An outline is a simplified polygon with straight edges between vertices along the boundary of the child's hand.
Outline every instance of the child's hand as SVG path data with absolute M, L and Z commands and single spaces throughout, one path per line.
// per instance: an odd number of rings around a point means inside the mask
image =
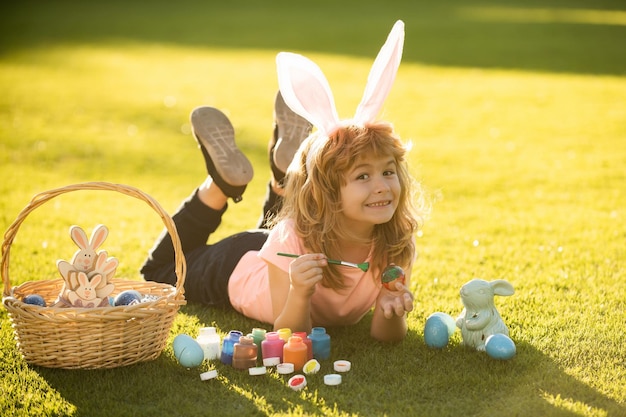
M 314 294 L 316 284 L 323 278 L 323 268 L 328 265 L 325 255 L 321 254 L 306 254 L 300 256 L 291 262 L 289 269 L 290 282 L 292 290 L 304 297 L 309 297 Z
M 383 287 L 377 300 L 377 308 L 381 309 L 385 318 L 390 319 L 395 316 L 402 317 L 404 314 L 413 310 L 413 302 L 414 298 L 413 295 L 406 286 L 399 282 L 395 282 L 395 291 L 389 290 Z

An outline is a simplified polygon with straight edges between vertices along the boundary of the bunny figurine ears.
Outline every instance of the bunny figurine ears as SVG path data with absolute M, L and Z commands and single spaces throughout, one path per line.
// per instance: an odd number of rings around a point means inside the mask
M 338 117 L 333 96 L 327 80 L 319 67 L 313 62 L 304 56 L 292 53 L 282 52 L 277 55 L 277 67 L 279 88 L 285 102 L 294 112 L 303 117 L 315 126 L 322 137 L 326 138 L 331 135 L 342 126 L 351 125 L 363 126 L 374 121 L 381 109 L 392 87 L 401 60 L 404 41 L 404 23 L 399 19 L 393 27 L 371 68 L 362 100 L 358 106 L 354 118 L 342 122 Z

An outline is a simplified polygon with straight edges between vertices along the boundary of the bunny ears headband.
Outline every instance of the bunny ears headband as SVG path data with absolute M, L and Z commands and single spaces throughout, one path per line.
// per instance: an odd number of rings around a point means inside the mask
M 285 102 L 294 112 L 307 120 L 315 126 L 320 134 L 317 141 L 313 146 L 319 150 L 328 137 L 342 127 L 349 125 L 363 126 L 374 121 L 381 109 L 392 87 L 401 60 L 404 41 L 404 23 L 399 19 L 394 25 L 371 68 L 363 96 L 352 119 L 341 121 L 338 116 L 333 96 L 328 81 L 319 67 L 312 61 L 301 55 L 286 52 L 282 52 L 277 55 L 277 67 L 279 88 Z M 307 157 L 307 169 L 310 164 Z M 317 153 L 311 149 L 311 154 Z

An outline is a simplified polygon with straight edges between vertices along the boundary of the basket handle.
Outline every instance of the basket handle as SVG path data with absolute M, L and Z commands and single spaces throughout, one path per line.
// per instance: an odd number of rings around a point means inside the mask
M 182 294 L 184 291 L 184 285 L 186 273 L 186 265 L 179 236 L 175 225 L 172 219 L 155 199 L 138 189 L 127 185 L 104 182 L 87 182 L 70 185 L 46 191 L 36 194 L 25 208 L 20 212 L 18 216 L 5 233 L 2 247 L 1 274 L 4 285 L 4 296 L 10 296 L 11 292 L 11 286 L 9 278 L 9 261 L 10 249 L 19 228 L 29 214 L 44 203 L 60 195 L 70 192 L 84 190 L 106 190 L 118 192 L 122 194 L 142 200 L 157 212 L 171 236 L 175 254 L 175 272 L 177 277 L 176 290 Z

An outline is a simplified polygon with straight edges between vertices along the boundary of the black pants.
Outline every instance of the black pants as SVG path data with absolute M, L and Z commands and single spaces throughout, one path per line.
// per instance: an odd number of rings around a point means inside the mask
M 250 251 L 259 250 L 265 242 L 268 234 L 267 221 L 278 212 L 282 204 L 282 198 L 273 192 L 269 185 L 263 209 L 263 214 L 256 229 L 242 232 L 228 237 L 214 244 L 208 245 L 207 241 L 209 237 L 219 226 L 227 207 L 219 211 L 213 210 L 199 200 L 196 189 L 172 217 L 177 229 L 187 267 L 184 286 L 186 299 L 192 301 L 214 306 L 230 306 L 228 291 L 228 283 L 231 274 L 242 256 Z M 164 229 L 141 269 L 143 279 L 175 285 L 177 278 L 175 272 L 175 253 L 169 232 Z

